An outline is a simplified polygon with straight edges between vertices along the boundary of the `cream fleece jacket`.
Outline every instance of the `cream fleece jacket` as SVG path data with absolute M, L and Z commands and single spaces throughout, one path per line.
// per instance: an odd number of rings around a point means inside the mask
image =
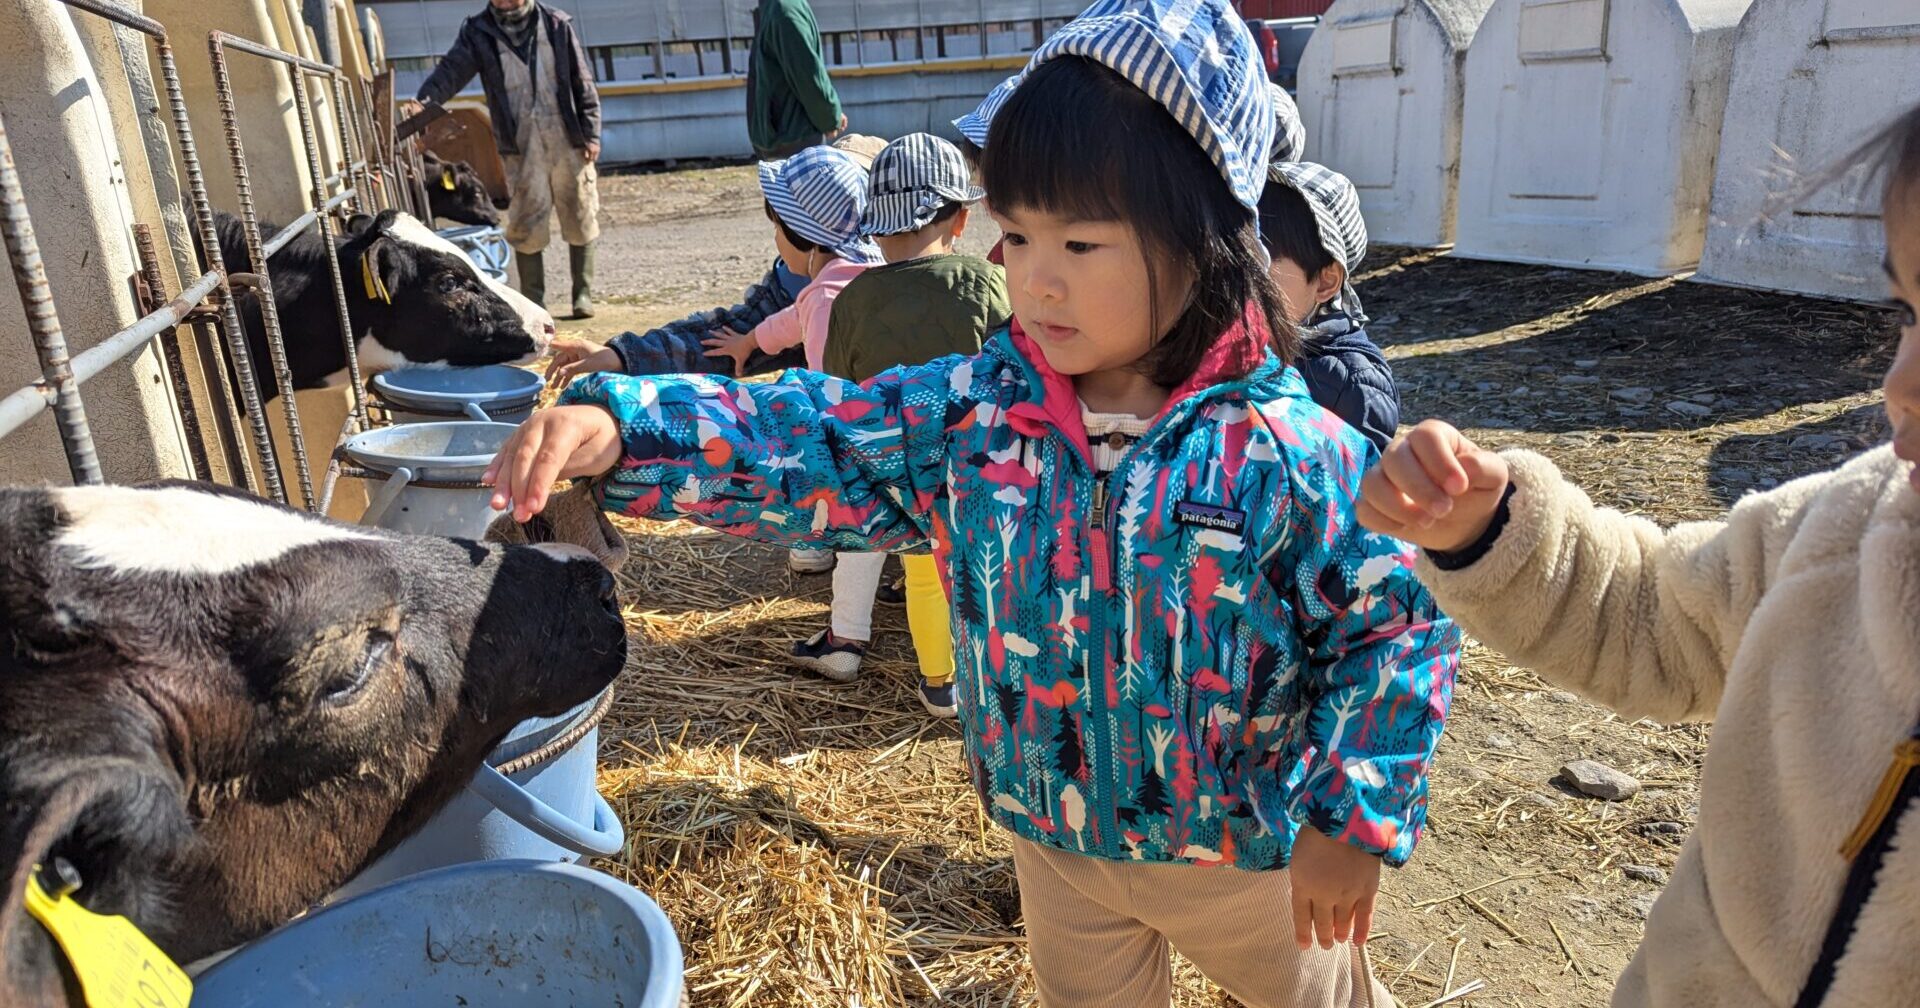
M 1485 555 L 1465 569 L 1444 572 L 1423 556 L 1418 573 L 1448 613 L 1479 639 L 1553 681 L 1633 718 L 1715 721 L 1702 773 L 1699 820 L 1648 920 L 1644 941 L 1615 988 L 1615 1008 L 1749 1008 L 1792 1005 L 1815 959 L 1848 871 L 1839 849 L 1863 812 L 1898 743 L 1920 718 L 1920 496 L 1905 483 L 1908 467 L 1884 446 L 1836 470 L 1741 499 L 1723 522 L 1694 523 L 1666 529 L 1595 505 L 1544 458 L 1527 452 L 1508 453 L 1515 486 L 1510 521 Z M 1826 1001 L 1826 1006 L 1920 1006 L 1920 812 L 1908 808 Z

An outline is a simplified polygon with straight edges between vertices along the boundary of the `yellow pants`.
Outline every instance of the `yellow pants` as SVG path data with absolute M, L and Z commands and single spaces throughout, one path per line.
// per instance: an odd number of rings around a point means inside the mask
M 955 672 L 948 601 L 939 579 L 934 557 L 929 554 L 908 554 L 901 557 L 905 574 L 905 604 L 909 627 L 922 676 L 930 684 L 943 685 L 952 681 Z

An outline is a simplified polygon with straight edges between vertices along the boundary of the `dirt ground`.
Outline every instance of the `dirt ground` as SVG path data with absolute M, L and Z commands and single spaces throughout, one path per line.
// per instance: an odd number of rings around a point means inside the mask
M 628 824 L 629 850 L 601 864 L 655 896 L 680 929 L 693 1005 L 1031 1005 L 1007 843 L 983 825 L 960 765 L 958 731 L 924 717 L 913 699 L 910 653 L 899 613 L 880 610 L 875 656 L 862 684 L 831 687 L 784 667 L 784 648 L 824 624 L 829 579 L 791 577 L 773 548 L 682 527 L 627 523 L 635 558 L 626 575 L 634 656 L 602 739 L 602 787 Z M 1375 248 L 1358 284 L 1402 387 L 1405 418 L 1445 415 L 1488 444 L 1546 452 L 1601 502 L 1668 522 L 1715 517 L 1742 493 L 1826 468 L 1885 437 L 1876 380 L 1891 351 L 1892 322 L 1878 309 L 1660 279 L 1459 260 L 1428 252 Z M 1601 1005 L 1640 937 L 1644 917 L 1697 813 L 1697 776 L 1708 728 L 1623 722 L 1474 645 L 1467 655 L 1432 778 L 1431 826 L 1408 868 L 1387 873 L 1371 948 L 1377 972 L 1404 1004 Z M 603 315 L 567 329 L 601 337 L 732 301 L 773 258 L 751 167 L 722 167 L 604 179 Z M 1596 759 L 1640 778 L 1646 790 L 1619 804 L 1578 797 L 1553 781 L 1570 758 Z M 1177 1005 L 1231 1004 L 1182 964 Z M 984 250 L 993 229 L 983 221 L 966 244 Z

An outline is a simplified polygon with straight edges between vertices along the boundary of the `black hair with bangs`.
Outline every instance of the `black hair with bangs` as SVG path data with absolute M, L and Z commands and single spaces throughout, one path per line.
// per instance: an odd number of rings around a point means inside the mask
M 1313 280 L 1337 261 L 1322 243 L 1317 221 L 1305 197 L 1296 189 L 1270 172 L 1267 185 L 1258 202 L 1260 238 L 1274 260 L 1286 259 L 1295 263 L 1309 280 Z
M 1002 210 L 1027 208 L 1070 219 L 1123 222 L 1137 234 L 1145 251 L 1149 289 L 1158 289 L 1159 272 L 1171 267 L 1193 278 L 1191 298 L 1170 328 L 1153 318 L 1153 331 L 1165 333 L 1141 363 L 1143 373 L 1161 387 L 1176 387 L 1194 374 L 1207 350 L 1250 310 L 1264 314 L 1276 353 L 1289 363 L 1298 356 L 1299 334 L 1284 314 L 1260 252 L 1254 214 L 1236 200 L 1214 163 L 1162 105 L 1110 68 L 1084 57 L 1059 57 L 1035 69 L 994 116 L 980 168 L 989 203 Z

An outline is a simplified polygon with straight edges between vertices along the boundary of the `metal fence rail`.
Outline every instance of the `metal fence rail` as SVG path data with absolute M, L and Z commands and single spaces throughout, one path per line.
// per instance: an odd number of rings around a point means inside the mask
M 80 390 L 81 383 L 161 339 L 162 367 L 173 381 L 194 476 L 211 478 L 208 424 L 202 423 L 184 375 L 176 328 L 215 317 L 225 341 L 202 340 L 213 374 L 229 376 L 239 395 L 222 380 L 208 382 L 219 429 L 225 432 L 225 460 L 237 485 L 287 503 L 288 493 L 233 289 L 248 286 L 258 298 L 304 502 L 309 509 L 324 512 L 340 470 L 336 457 L 316 499 L 274 300 L 268 257 L 311 228 L 330 246 L 334 241 L 333 214 L 350 205 L 363 211 L 391 205 L 386 178 L 403 176 L 374 131 L 369 89 L 339 69 L 215 30 L 207 41 L 253 272 L 228 274 L 220 258 L 218 235 L 168 33 L 160 22 L 107 0 L 56 0 L 148 36 L 160 70 L 179 159 L 186 176 L 190 221 L 209 268 L 169 300 L 163 293 L 149 225 L 134 225 L 146 315 L 80 354 L 70 354 L 44 268 L 4 122 L 0 120 L 0 225 L 42 372 L 41 379 L 0 399 L 0 439 L 51 408 L 75 484 L 104 482 Z M 310 178 L 310 210 L 272 236 L 261 237 L 225 61 L 228 49 L 285 65 L 292 79 Z M 358 358 L 337 257 L 328 255 L 338 327 L 348 360 L 354 403 L 340 438 L 368 422 Z M 339 130 L 340 162 L 323 166 L 308 81 L 320 78 L 333 96 L 335 125 Z M 244 412 L 260 466 L 259 483 L 233 423 L 236 406 Z M 211 314 L 200 308 L 210 297 Z

